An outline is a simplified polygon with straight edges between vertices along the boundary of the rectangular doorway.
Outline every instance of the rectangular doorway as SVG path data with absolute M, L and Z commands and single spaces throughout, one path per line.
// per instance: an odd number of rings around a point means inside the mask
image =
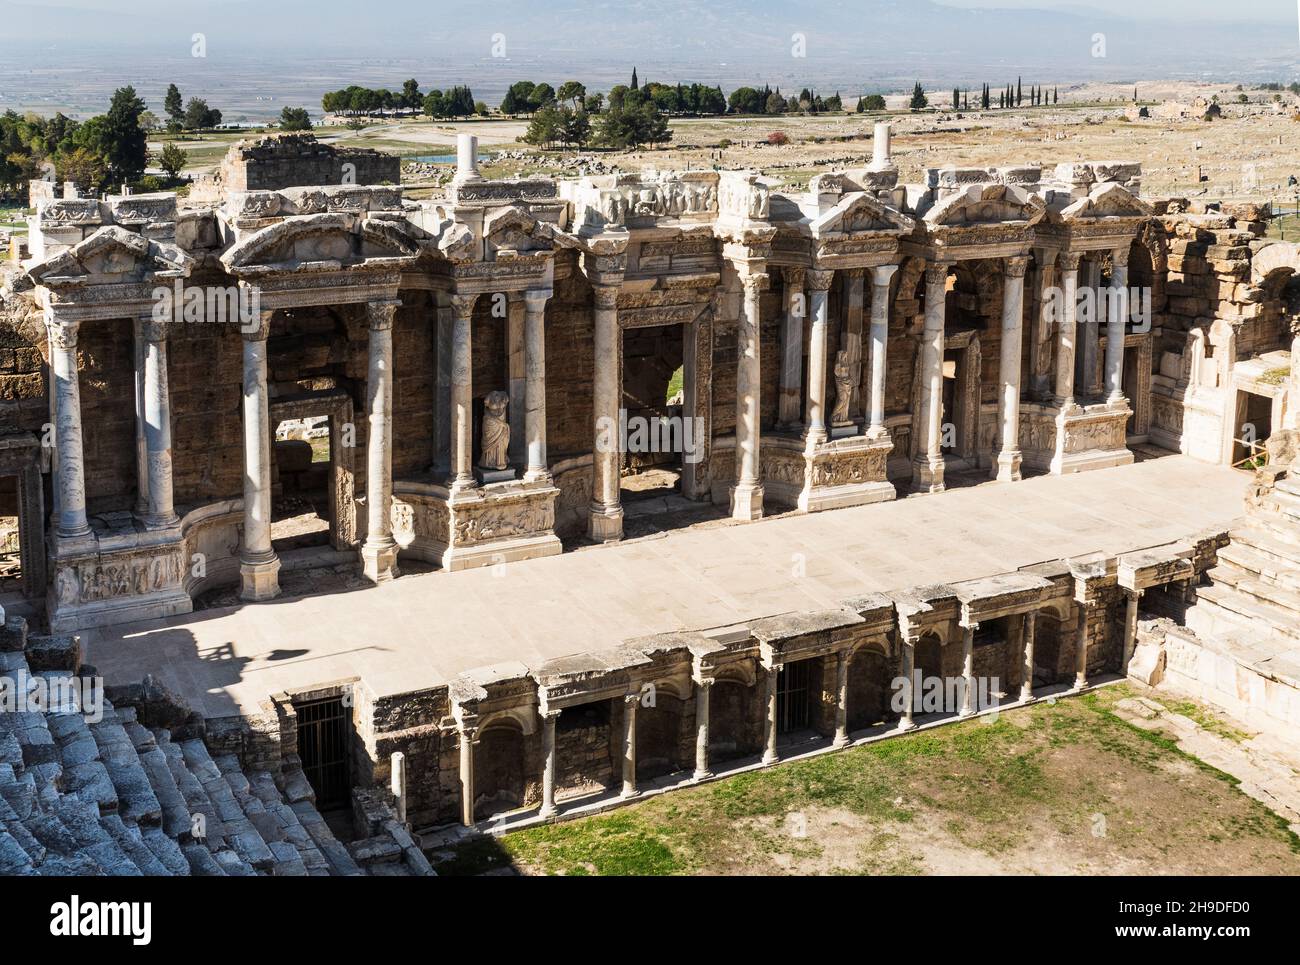
M 346 807 L 350 804 L 350 760 L 349 749 L 352 720 L 341 696 L 308 701 L 294 704 L 297 720 L 298 748 L 305 775 L 314 791 L 318 810 Z

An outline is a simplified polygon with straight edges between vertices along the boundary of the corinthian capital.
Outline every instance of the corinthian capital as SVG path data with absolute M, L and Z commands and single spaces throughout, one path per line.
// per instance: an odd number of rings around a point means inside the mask
M 617 301 L 619 290 L 618 286 L 606 285 L 593 286 L 595 308 L 603 310 L 613 310 L 617 308 Z
M 833 270 L 814 269 L 807 272 L 807 286 L 810 290 L 815 291 L 824 292 L 829 290 L 833 283 L 834 274 Z
M 449 301 L 455 316 L 466 318 L 472 316 L 476 303 L 479 297 L 479 293 L 456 293 L 449 296 Z
M 1007 259 L 1005 265 L 1005 270 L 1007 277 L 1014 278 L 1024 278 L 1026 274 L 1029 262 L 1028 256 L 1014 256 Z
M 368 328 L 373 331 L 383 331 L 392 329 L 395 318 L 395 313 L 401 302 L 397 299 L 386 299 L 379 301 L 368 302 L 366 306 Z
M 925 269 L 925 279 L 927 285 L 946 285 L 950 264 L 942 262 L 934 262 L 927 265 Z
M 52 313 L 47 313 L 46 320 L 46 325 L 53 348 L 64 350 L 74 350 L 77 345 L 79 322 L 58 317 Z

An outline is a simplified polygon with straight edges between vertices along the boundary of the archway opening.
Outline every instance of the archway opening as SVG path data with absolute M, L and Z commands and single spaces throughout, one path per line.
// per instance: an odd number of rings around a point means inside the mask
M 637 730 L 637 779 L 646 779 L 683 770 L 692 758 L 694 747 L 691 734 L 689 747 L 683 744 L 687 736 L 684 724 L 688 703 L 671 694 L 665 693 L 663 688 L 657 688 L 652 706 L 640 705 L 637 710 L 636 726 Z
M 475 816 L 481 818 L 517 809 L 527 803 L 524 736 L 517 726 L 499 724 L 486 728 L 481 732 L 475 756 Z
M 717 762 L 756 754 L 762 749 L 763 735 L 762 701 L 756 693 L 756 688 L 735 680 L 719 679 L 713 686 L 710 697 L 709 744 L 710 761 Z

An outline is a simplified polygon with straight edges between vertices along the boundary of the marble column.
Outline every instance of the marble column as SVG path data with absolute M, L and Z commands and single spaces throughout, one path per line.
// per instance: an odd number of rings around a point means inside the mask
M 256 329 L 243 331 L 243 417 L 244 439 L 244 539 L 240 557 L 241 599 L 248 601 L 265 601 L 280 595 L 278 576 L 280 562 L 271 544 L 271 429 L 269 415 L 269 395 L 267 381 L 267 342 L 272 312 L 263 311 Z
M 1139 607 L 1142 591 L 1137 589 L 1129 589 L 1124 590 L 1126 602 L 1122 670 L 1126 675 L 1135 649 L 1139 615 Z
M 848 699 L 849 671 L 851 659 L 851 653 L 846 650 L 836 653 L 836 726 L 833 747 L 843 747 L 849 745 L 847 706 Z
M 1058 307 L 1059 313 L 1055 381 L 1053 393 L 1055 405 L 1063 410 L 1074 405 L 1076 356 L 1078 341 L 1078 271 L 1080 256 L 1076 253 L 1062 252 L 1059 256 L 1059 267 L 1061 279 L 1061 293 Z
M 510 293 L 507 300 L 506 319 L 507 380 L 509 439 L 507 454 L 509 464 L 512 470 L 527 463 L 526 419 L 521 417 L 526 411 L 527 372 L 526 327 L 526 306 L 518 293 Z
M 435 385 L 435 418 L 431 473 L 432 478 L 438 482 L 450 478 L 451 471 L 452 429 L 453 422 L 451 381 L 453 348 L 454 311 L 449 303 L 435 305 L 434 331 L 436 354 Z M 440 295 L 439 301 L 447 301 L 446 295 Z
M 636 716 L 640 698 L 640 693 L 625 694 L 623 701 L 622 781 L 621 797 L 625 799 L 638 796 L 636 770 Z
M 760 458 L 761 433 L 760 424 L 761 375 L 760 356 L 760 297 L 769 277 L 764 272 L 751 272 L 743 275 L 744 299 L 737 327 L 738 350 L 737 355 L 735 454 L 736 483 L 731 492 L 731 518 L 739 520 L 756 520 L 762 517 L 764 491 L 761 481 Z
M 1110 289 L 1107 294 L 1107 341 L 1105 359 L 1107 402 L 1112 403 L 1123 402 L 1124 345 L 1129 315 L 1128 262 L 1129 251 L 1127 247 L 1112 250 L 1112 271 Z
M 964 717 L 971 716 L 975 711 L 975 705 L 976 685 L 974 677 L 974 637 L 979 625 L 978 622 L 962 623 L 962 674 L 963 682 L 961 707 L 958 715 Z
M 1024 613 L 1022 678 L 1020 696 L 1022 702 L 1033 702 L 1034 653 L 1036 634 L 1037 611 L 1032 610 Z
M 777 707 L 778 701 L 777 697 L 780 666 L 765 668 L 766 677 L 765 686 L 765 737 L 764 750 L 761 761 L 765 766 L 776 763 L 779 759 L 777 751 L 777 734 L 778 726 Z
M 1092 608 L 1091 604 L 1077 603 L 1076 649 L 1076 674 L 1073 686 L 1073 690 L 1080 690 L 1087 686 L 1088 628 L 1088 621 Z
M 560 712 L 556 710 L 549 710 L 541 713 L 542 721 L 542 749 L 543 767 L 541 787 L 541 804 L 538 816 L 545 818 L 553 816 L 558 812 L 555 803 L 556 752 L 556 724 Z
M 709 758 L 709 719 L 710 693 L 714 680 L 710 678 L 695 679 L 696 725 L 695 767 L 693 778 L 698 781 L 712 777 Z
M 546 427 L 545 331 L 544 322 L 545 305 L 553 293 L 550 289 L 525 291 L 525 431 L 527 450 L 527 463 L 524 481 L 551 481 L 548 465 Z
M 134 327 L 134 369 L 136 426 L 136 470 L 137 490 L 135 513 L 141 520 L 148 514 L 149 468 L 145 425 L 146 421 L 145 402 L 145 370 L 147 363 L 147 351 L 145 343 L 144 325 L 153 319 L 152 313 L 136 319 Z
M 1034 302 L 1031 315 L 1030 364 L 1030 390 L 1036 400 L 1046 399 L 1051 393 L 1052 384 L 1050 341 L 1050 327 L 1046 309 L 1052 294 L 1054 279 L 1053 267 L 1058 253 L 1052 249 L 1037 248 L 1034 252 L 1035 271 Z
M 461 788 L 461 822 L 466 827 L 472 827 L 475 822 L 475 749 L 478 742 L 478 731 L 476 727 L 461 727 L 459 731 L 459 773 Z
M 367 409 L 368 419 L 366 498 L 367 502 L 367 533 L 361 551 L 363 576 L 374 583 L 386 582 L 397 576 L 397 546 L 392 534 L 391 512 L 392 484 L 393 326 L 398 303 L 396 299 L 367 303 L 368 337 Z
M 784 309 L 782 335 L 782 362 L 778 401 L 778 425 L 785 429 L 792 429 L 801 425 L 803 345 L 803 333 L 804 321 L 807 315 L 807 298 L 804 291 L 805 269 L 800 267 L 786 267 L 784 271 Z
M 1007 259 L 1004 274 L 1001 338 L 1000 381 L 1001 385 L 1000 414 L 1001 443 L 993 473 L 999 481 L 1006 482 L 1021 480 L 1022 455 L 1019 436 L 1020 414 L 1024 279 L 1028 264 L 1028 257 L 1019 256 Z
M 589 537 L 597 543 L 621 540 L 623 533 L 623 511 L 620 500 L 620 422 L 622 343 L 617 310 L 618 285 L 598 285 L 593 287 L 595 301 L 593 414 L 595 429 L 593 459 L 592 501 L 589 519 Z
M 898 265 L 882 265 L 872 269 L 872 293 L 870 311 L 870 392 L 867 436 L 874 439 L 886 437 L 889 433 L 884 424 L 888 347 L 888 334 L 891 280 L 898 269 Z
M 1095 256 L 1084 257 L 1080 267 L 1080 283 L 1084 312 L 1079 316 L 1075 387 L 1076 394 L 1086 399 L 1093 399 L 1096 394 L 1096 383 L 1097 353 L 1099 346 L 1099 317 L 1102 307 L 1098 289 L 1099 267 Z
M 919 396 L 919 411 L 913 419 L 913 430 L 918 436 L 918 443 L 914 446 L 913 491 L 935 493 L 944 491 L 944 458 L 942 454 L 943 366 L 945 330 L 945 304 L 949 263 L 932 263 L 925 270 L 926 288 L 924 321 L 921 349 L 921 386 Z
M 901 693 L 903 700 L 903 708 L 897 728 L 900 732 L 912 731 L 917 726 L 913 720 L 914 704 L 915 640 L 900 632 L 898 636 L 899 646 Z
M 825 413 L 827 385 L 828 305 L 828 294 L 834 275 L 833 271 L 815 270 L 808 273 L 807 280 L 809 291 L 811 322 L 810 327 L 806 413 L 806 441 L 810 450 L 828 439 Z
M 847 359 L 852 378 L 852 388 L 848 412 L 849 420 L 856 420 L 862 413 L 862 400 L 861 395 L 864 283 L 865 268 L 851 268 L 843 271 L 842 299 L 842 321 L 840 331 L 839 348 L 847 353 Z
M 390 791 L 394 798 L 397 821 L 402 826 L 407 826 L 408 814 L 408 805 L 406 763 L 405 753 L 399 752 L 393 752 L 390 756 Z
M 62 539 L 76 539 L 89 536 L 91 532 L 86 513 L 85 476 L 77 348 L 79 323 L 59 317 L 53 309 L 47 309 L 46 320 L 52 355 L 51 363 L 55 417 L 57 534 Z
M 472 319 L 478 293 L 452 295 L 450 299 L 453 313 L 452 334 L 451 410 L 451 448 L 449 489 L 453 494 L 475 486 L 473 470 L 472 331 Z
M 144 341 L 143 414 L 147 472 L 146 483 L 146 511 L 142 520 L 147 529 L 162 529 L 176 525 L 178 521 L 173 504 L 172 450 L 166 333 L 167 323 L 150 320 L 142 321 L 141 332 Z

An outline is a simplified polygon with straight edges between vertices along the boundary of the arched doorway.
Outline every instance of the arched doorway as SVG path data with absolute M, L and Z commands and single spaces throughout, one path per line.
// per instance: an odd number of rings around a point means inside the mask
M 710 695 L 709 746 L 710 761 L 716 762 L 756 754 L 762 749 L 763 737 L 762 701 L 758 697 L 756 686 L 733 678 L 719 678 L 714 684 Z
M 875 647 L 865 646 L 854 652 L 850 660 L 847 702 L 848 716 L 848 728 L 851 732 L 864 729 L 881 723 L 893 716 L 891 701 L 894 692 L 891 685 L 896 670 L 883 652 Z
M 693 761 L 693 736 L 690 748 L 683 747 L 684 731 L 683 724 L 689 703 L 661 687 L 656 687 L 653 706 L 640 705 L 637 710 L 636 723 L 636 773 L 638 780 L 676 772 L 684 769 L 688 761 Z
M 525 777 L 525 739 L 522 730 L 516 722 L 509 720 L 490 725 L 481 732 L 475 754 L 475 817 L 481 818 L 516 809 L 527 803 L 527 787 Z

